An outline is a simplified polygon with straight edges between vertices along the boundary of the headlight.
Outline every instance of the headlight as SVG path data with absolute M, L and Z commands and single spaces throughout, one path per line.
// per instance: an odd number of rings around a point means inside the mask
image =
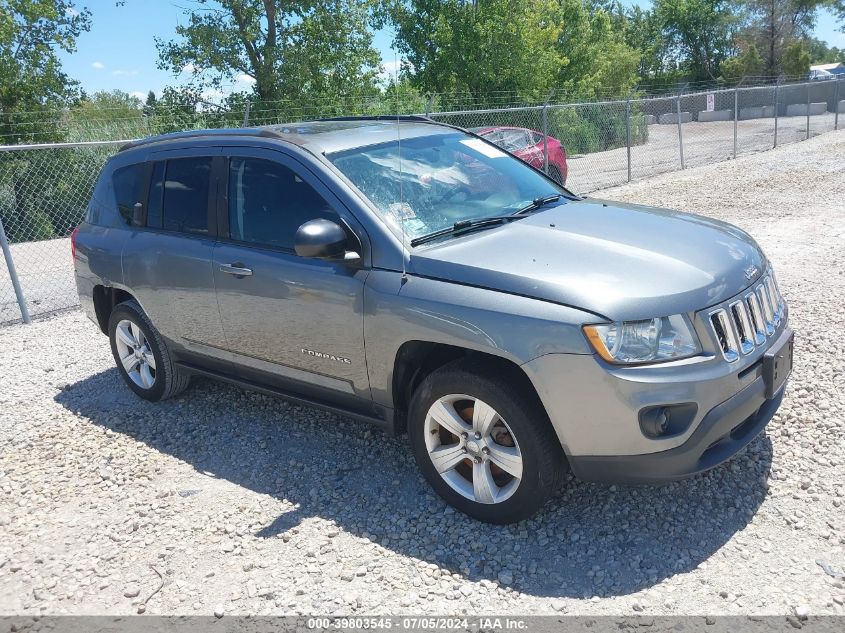
M 683 314 L 642 320 L 583 326 L 584 331 L 593 348 L 605 361 L 616 364 L 630 364 L 668 361 L 694 356 L 700 351 L 698 341 L 688 320 Z

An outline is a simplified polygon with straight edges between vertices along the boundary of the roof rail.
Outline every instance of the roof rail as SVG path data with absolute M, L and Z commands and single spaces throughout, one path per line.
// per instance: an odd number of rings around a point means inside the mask
M 169 140 L 184 139 L 211 136 L 262 136 L 279 137 L 281 136 L 269 128 L 221 128 L 217 129 L 189 130 L 158 135 L 129 142 L 119 148 L 120 152 L 141 146 Z
M 364 121 L 368 120 L 385 121 L 396 121 L 397 119 L 401 121 L 410 121 L 430 123 L 437 123 L 427 116 L 421 115 L 364 115 L 360 116 L 342 116 L 317 119 L 320 121 L 356 121 L 360 120 Z

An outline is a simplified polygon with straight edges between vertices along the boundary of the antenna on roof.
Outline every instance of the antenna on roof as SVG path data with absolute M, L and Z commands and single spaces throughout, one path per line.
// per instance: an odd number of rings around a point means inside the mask
M 404 199 L 403 194 L 403 175 L 401 149 L 400 112 L 399 87 L 399 66 L 395 48 L 394 49 L 394 91 L 396 102 L 396 120 L 397 142 L 397 150 L 399 177 L 399 203 L 396 208 L 399 216 L 399 221 L 402 239 L 403 250 L 401 255 L 402 261 L 402 269 L 401 284 L 406 283 L 407 279 L 405 258 L 407 249 L 406 240 Z

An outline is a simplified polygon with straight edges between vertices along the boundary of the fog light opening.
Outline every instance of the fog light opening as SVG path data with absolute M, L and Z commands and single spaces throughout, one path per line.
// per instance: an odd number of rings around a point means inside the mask
M 645 411 L 640 418 L 640 425 L 643 432 L 646 436 L 655 438 L 665 435 L 669 429 L 669 422 L 665 408 L 659 407 Z
M 689 427 L 696 415 L 698 407 L 695 403 L 682 403 L 684 404 L 657 405 L 644 408 L 639 413 L 639 422 L 642 433 L 650 439 L 664 438 L 678 435 L 684 433 Z

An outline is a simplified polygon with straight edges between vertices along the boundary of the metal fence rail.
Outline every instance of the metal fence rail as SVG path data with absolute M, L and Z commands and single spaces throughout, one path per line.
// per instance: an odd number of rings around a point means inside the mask
M 525 144 L 517 154 L 581 194 L 661 173 L 716 162 L 798 141 L 839 128 L 839 114 L 845 114 L 845 78 L 834 80 L 709 90 L 669 96 L 571 104 L 551 103 L 530 106 L 426 112 L 432 119 L 473 129 L 520 128 L 525 135 Z M 100 169 L 125 141 L 93 141 L 79 143 L 0 146 L 0 243 L 4 256 L 0 261 L 0 324 L 19 321 L 78 305 L 69 246 L 69 234 L 81 221 Z M 567 154 L 565 167 L 555 149 L 559 140 Z M 206 120 L 198 117 L 197 126 Z

